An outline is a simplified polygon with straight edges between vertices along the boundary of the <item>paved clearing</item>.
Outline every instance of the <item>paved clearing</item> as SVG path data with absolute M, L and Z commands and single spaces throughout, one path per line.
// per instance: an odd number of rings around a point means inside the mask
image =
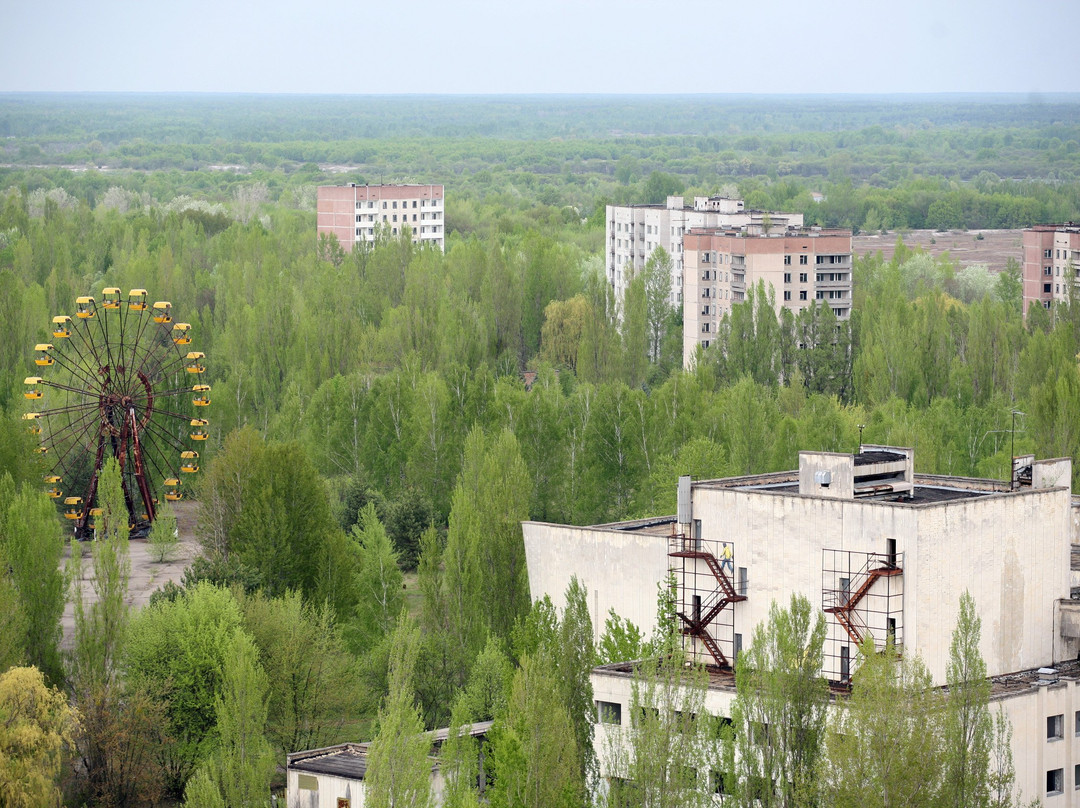
M 127 603 L 137 609 L 147 603 L 152 593 L 169 581 L 180 582 L 185 569 L 198 554 L 200 549 L 194 533 L 200 505 L 194 501 L 182 501 L 172 504 L 176 515 L 180 542 L 170 562 L 158 563 L 151 558 L 148 542 L 144 539 L 131 540 L 130 545 L 131 575 Z M 93 571 L 89 543 L 83 543 L 83 575 L 79 584 L 87 604 L 97 599 L 92 589 Z M 69 599 L 62 620 L 63 636 L 61 646 L 65 651 L 72 647 L 74 631 L 74 601 Z M 66 564 L 70 552 L 66 550 L 64 560 Z
M 936 257 L 946 253 L 962 267 L 972 264 L 984 264 L 994 273 L 1003 271 L 1010 256 L 1022 264 L 1022 230 L 986 230 L 952 231 L 912 230 L 899 233 L 891 232 L 885 235 L 860 234 L 852 237 L 853 252 L 858 255 L 881 251 L 887 262 L 893 256 L 898 235 L 902 236 L 904 244 L 910 248 L 918 247 Z M 983 239 L 977 239 L 976 234 L 982 234 Z

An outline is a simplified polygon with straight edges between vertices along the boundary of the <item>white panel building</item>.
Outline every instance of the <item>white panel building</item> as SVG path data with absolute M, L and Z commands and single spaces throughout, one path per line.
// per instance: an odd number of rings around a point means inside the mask
M 670 254 L 672 261 L 672 284 L 670 301 L 673 306 L 681 306 L 683 299 L 683 235 L 693 228 L 737 228 L 751 226 L 763 226 L 780 231 L 803 226 L 803 214 L 746 210 L 742 200 L 719 197 L 695 197 L 692 206 L 684 205 L 684 197 L 670 196 L 664 205 L 610 205 L 606 208 L 605 259 L 607 279 L 621 304 L 632 271 L 640 271 L 656 248 L 661 246 Z

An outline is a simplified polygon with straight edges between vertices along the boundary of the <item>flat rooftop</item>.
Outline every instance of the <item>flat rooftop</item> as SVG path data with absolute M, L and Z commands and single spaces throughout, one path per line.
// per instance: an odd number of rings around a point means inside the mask
M 1009 484 L 1005 482 L 996 480 L 935 475 L 915 475 L 912 492 L 856 500 L 862 502 L 872 502 L 885 505 L 917 506 L 1010 493 Z M 694 487 L 717 489 L 731 489 L 789 496 L 799 495 L 799 476 L 797 470 L 767 474 L 712 480 L 694 481 Z M 856 456 L 855 467 L 893 461 L 900 458 L 889 452 L 866 452 Z M 1011 493 L 1018 493 L 1032 489 L 1024 488 Z
M 1044 666 L 990 677 L 991 689 L 991 698 L 1002 698 L 1023 693 L 1035 687 L 1052 685 L 1080 679 L 1080 660 L 1069 660 Z M 735 692 L 735 671 L 719 669 L 713 666 L 705 666 L 709 689 Z M 611 663 L 594 668 L 593 672 L 620 677 L 633 677 L 643 660 Z M 847 687 L 830 682 L 830 689 L 834 697 L 849 692 Z

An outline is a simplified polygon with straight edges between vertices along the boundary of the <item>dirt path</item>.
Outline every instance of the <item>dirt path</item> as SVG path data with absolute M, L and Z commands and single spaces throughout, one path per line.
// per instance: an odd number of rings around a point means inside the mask
M 198 516 L 199 503 L 192 501 L 183 501 L 174 504 L 180 541 L 170 562 L 158 563 L 151 557 L 149 544 L 145 539 L 131 540 L 130 546 L 131 573 L 127 603 L 136 608 L 144 607 L 152 593 L 169 581 L 180 583 L 185 570 L 199 553 L 199 546 L 195 536 L 195 527 Z M 83 575 L 78 584 L 88 604 L 96 600 L 92 585 L 94 578 L 89 544 L 83 544 Z M 62 618 L 63 637 L 60 645 L 64 651 L 72 647 L 74 631 L 74 601 L 70 596 Z M 67 562 L 70 552 L 64 554 L 63 563 Z

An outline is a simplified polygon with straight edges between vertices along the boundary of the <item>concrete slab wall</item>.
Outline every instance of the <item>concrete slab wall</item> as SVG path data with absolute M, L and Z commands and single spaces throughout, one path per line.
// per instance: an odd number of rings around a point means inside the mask
M 648 637 L 655 629 L 657 585 L 665 577 L 668 566 L 666 536 L 593 527 L 577 527 L 525 521 L 523 527 L 531 597 L 536 600 L 547 594 L 558 609 L 564 609 L 566 588 L 575 574 L 587 590 L 595 640 L 600 637 L 609 609 L 614 608 L 617 614 L 633 623 Z

